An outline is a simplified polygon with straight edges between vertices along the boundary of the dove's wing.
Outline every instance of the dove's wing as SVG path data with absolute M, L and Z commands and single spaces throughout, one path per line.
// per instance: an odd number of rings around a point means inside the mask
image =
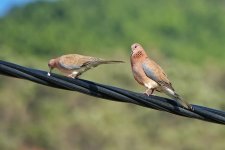
M 167 77 L 167 76 L 163 70 L 158 64 L 151 60 L 147 59 L 143 62 L 142 67 L 146 75 L 147 76 L 151 79 L 157 83 L 161 86 L 167 87 L 168 88 L 174 91 L 174 87 L 173 89 L 172 85 Z
M 175 91 L 167 77 L 167 75 L 166 75 L 161 67 L 153 61 L 148 59 L 146 59 L 142 65 L 142 67 L 146 75 L 157 83 L 161 86 L 164 93 L 171 97 L 172 97 L 179 101 L 182 106 L 188 109 L 193 109 L 192 106 L 183 100 L 182 99 Z
M 65 55 L 61 56 L 59 60 L 59 64 L 62 68 L 72 70 L 78 70 L 82 68 L 90 68 L 96 64 L 95 62 L 99 59 L 97 58 L 86 56 L 84 56 L 76 54 L 68 54 L 70 55 Z

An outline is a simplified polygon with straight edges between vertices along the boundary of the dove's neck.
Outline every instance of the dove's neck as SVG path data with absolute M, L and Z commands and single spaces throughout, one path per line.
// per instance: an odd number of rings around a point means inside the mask
M 141 61 L 146 59 L 147 57 L 148 59 L 147 53 L 146 55 L 145 51 L 138 51 L 132 55 L 131 58 L 131 64 L 132 66 L 136 64 L 141 62 Z
M 135 59 L 141 59 L 147 57 L 146 53 L 144 53 L 146 52 L 141 50 L 139 51 L 138 51 L 132 55 L 132 58 Z

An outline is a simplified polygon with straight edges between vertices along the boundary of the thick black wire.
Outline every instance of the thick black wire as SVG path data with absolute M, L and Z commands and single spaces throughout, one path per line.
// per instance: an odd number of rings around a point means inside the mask
M 143 94 L 137 93 L 119 88 L 111 86 L 101 84 L 81 79 L 74 79 L 52 73 L 51 76 L 48 76 L 46 71 L 37 70 L 25 67 L 15 64 L 0 60 L 0 74 L 7 76 L 24 79 L 44 85 L 56 88 L 68 90 L 72 91 L 76 91 L 93 96 L 109 100 L 121 102 L 131 103 L 145 107 L 167 112 L 186 117 L 193 118 L 215 123 L 221 124 L 225 124 L 225 112 L 223 111 L 213 109 L 196 105 L 192 105 L 194 109 L 191 111 L 183 108 L 180 104 L 173 100 L 161 97 L 155 96 L 147 96 Z

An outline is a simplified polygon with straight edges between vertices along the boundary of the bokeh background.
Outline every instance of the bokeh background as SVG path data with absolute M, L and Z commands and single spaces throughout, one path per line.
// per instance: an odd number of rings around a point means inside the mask
M 148 54 L 161 65 L 167 73 L 175 88 L 188 102 L 218 109 L 225 110 L 225 19 L 225 2 L 219 0 L 215 1 L 209 0 L 172 0 L 168 1 L 162 0 L 141 0 L 137 1 L 123 0 L 106 1 L 102 0 L 67 0 L 63 1 L 51 0 L 46 1 L 24 0 L 0 0 L 0 59 L 26 66 L 48 71 L 47 63 L 50 58 L 69 53 L 76 53 L 111 59 L 120 59 L 128 63 L 108 66 L 103 65 L 84 74 L 82 78 L 105 84 L 116 86 L 130 90 L 140 92 L 146 90 L 134 81 L 129 64 L 130 45 L 135 42 L 141 43 L 145 48 Z M 166 113 L 153 110 L 130 104 L 120 103 L 102 100 L 75 92 L 70 92 L 51 88 L 21 80 L 0 76 L 0 150 L 114 150 L 122 150 L 126 149 L 137 150 L 151 149 L 158 150 L 169 150 L 180 149 L 187 150 L 210 149 L 225 150 L 225 130 L 224 126 L 181 117 Z

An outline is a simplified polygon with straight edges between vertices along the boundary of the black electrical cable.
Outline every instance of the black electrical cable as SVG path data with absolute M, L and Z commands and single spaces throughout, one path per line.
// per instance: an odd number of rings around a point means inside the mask
M 215 123 L 221 124 L 225 124 L 225 112 L 223 111 L 196 105 L 192 105 L 194 110 L 189 110 L 185 109 L 178 103 L 174 100 L 156 96 L 147 96 L 143 94 L 137 93 L 119 88 L 107 85 L 105 85 L 85 80 L 81 79 L 74 79 L 52 73 L 51 76 L 48 76 L 46 71 L 37 70 L 25 67 L 15 64 L 0 60 L 0 74 L 7 76 L 24 79 L 44 85 L 51 87 L 62 89 L 79 92 L 93 96 L 109 100 L 121 102 L 131 103 L 145 107 L 167 112 L 186 117 L 193 118 Z

